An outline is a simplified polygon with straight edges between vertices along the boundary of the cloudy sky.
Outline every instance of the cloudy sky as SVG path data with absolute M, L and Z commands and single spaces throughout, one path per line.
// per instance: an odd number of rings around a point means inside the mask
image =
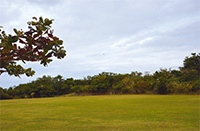
M 13 34 L 13 28 L 27 30 L 27 21 L 31 21 L 33 16 L 54 19 L 53 27 L 54 31 L 54 34 L 64 41 L 64 46 L 67 52 L 67 56 L 61 60 L 54 60 L 48 67 L 44 67 L 38 63 L 27 63 L 24 67 L 32 67 L 36 72 L 35 77 L 30 77 L 22 76 L 21 79 L 5 74 L 5 73 L 0 76 L 0 87 L 6 88 L 23 83 L 29 82 L 45 75 L 56 76 L 61 75 L 65 78 L 72 77 L 76 79 L 81 79 L 89 75 L 92 76 L 104 71 L 108 72 L 123 73 L 130 73 L 133 71 L 139 71 L 144 73 L 146 71 L 153 73 L 161 68 L 167 68 L 178 69 L 182 64 L 185 57 L 190 55 L 193 52 L 199 52 L 200 42 L 200 0 L 0 0 L 0 24 L 7 33 Z

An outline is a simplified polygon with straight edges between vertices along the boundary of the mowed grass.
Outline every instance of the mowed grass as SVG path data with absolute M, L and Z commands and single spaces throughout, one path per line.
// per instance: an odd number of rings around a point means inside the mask
M 200 131 L 200 97 L 197 95 L 110 95 L 106 96 L 84 96 L 62 97 L 46 98 L 28 99 L 6 100 L 0 100 L 0 130 L 3 131 L 15 130 L 22 131 L 41 130 L 48 131 L 55 130 L 59 131 L 78 130 L 84 131 L 93 130 L 119 130 L 123 131 L 146 130 L 158 131 L 156 130 L 167 131 Z

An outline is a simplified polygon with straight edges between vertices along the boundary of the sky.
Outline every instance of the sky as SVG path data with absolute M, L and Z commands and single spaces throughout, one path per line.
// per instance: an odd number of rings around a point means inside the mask
M 68 56 L 61 60 L 54 59 L 46 68 L 38 62 L 29 62 L 25 64 L 19 63 L 26 68 L 32 67 L 36 72 L 33 77 L 27 77 L 23 75 L 19 78 L 14 76 L 10 76 L 4 73 L 0 76 L 0 87 L 5 88 L 13 87 L 21 84 L 30 82 L 44 75 L 49 75 L 53 77 L 61 75 L 65 78 L 83 79 L 84 77 L 96 75 L 102 72 L 111 72 L 124 74 L 133 72 L 134 71 L 153 73 L 161 68 L 172 69 L 178 69 L 178 67 L 183 66 L 183 61 L 186 56 L 190 56 L 194 52 L 199 53 L 200 41 L 200 0 L 0 0 L 0 26 L 9 34 L 14 34 L 13 28 L 25 30 L 28 30 L 27 22 L 32 20 L 32 17 L 40 17 L 54 19 L 52 27 L 54 30 L 54 34 L 64 41 L 64 46 Z

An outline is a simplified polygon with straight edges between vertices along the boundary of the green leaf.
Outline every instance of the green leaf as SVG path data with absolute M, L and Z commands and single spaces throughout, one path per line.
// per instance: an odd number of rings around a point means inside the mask
M 48 25 L 52 24 L 52 20 L 50 20 L 46 18 L 45 21 L 45 25 L 50 26 Z
M 11 39 L 11 40 L 13 43 L 18 41 L 18 36 L 13 36 Z
M 45 55 L 49 50 L 46 48 L 44 48 L 43 55 Z
M 13 29 L 16 34 L 19 35 L 19 31 L 18 33 L 17 29 L 13 28 L 15 29 Z
M 60 46 L 61 44 L 62 46 L 63 42 L 62 40 L 58 40 L 57 42 Z
M 47 59 L 46 62 L 49 63 L 53 61 L 52 59 Z
M 32 21 L 32 25 L 37 25 L 39 23 Z
M 28 21 L 27 24 L 30 25 L 33 23 L 30 21 Z
M 40 26 L 40 28 L 42 31 L 46 31 L 47 28 L 44 26 Z
M 35 70 L 34 72 L 31 68 L 29 68 L 25 70 L 25 74 L 29 77 L 29 76 L 33 76 L 35 74 Z
M 44 22 L 42 17 L 39 17 L 39 21 L 42 23 L 44 23 Z

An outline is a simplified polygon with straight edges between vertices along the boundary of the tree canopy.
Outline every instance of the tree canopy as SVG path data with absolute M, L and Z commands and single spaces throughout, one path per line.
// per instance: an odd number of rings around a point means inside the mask
M 183 63 L 184 65 L 183 69 L 188 70 L 193 70 L 197 72 L 199 76 L 200 74 L 200 52 L 199 54 L 195 53 L 190 54 L 193 56 L 189 57 L 186 57 Z
M 29 62 L 34 62 L 38 61 L 42 65 L 46 66 L 52 61 L 51 57 L 55 56 L 56 58 L 61 59 L 65 57 L 66 53 L 63 46 L 62 47 L 63 41 L 61 40 L 57 37 L 53 35 L 53 29 L 51 29 L 51 25 L 53 21 L 53 19 L 51 19 L 51 20 L 47 18 L 43 19 L 42 17 L 37 18 L 33 16 L 33 21 L 31 21 L 27 22 L 29 31 L 18 30 L 14 28 L 13 30 L 14 30 L 15 35 L 7 34 L 1 28 L 0 31 L 0 75 L 5 72 L 9 74 L 10 75 L 18 76 L 18 77 L 23 74 L 26 74 L 26 76 L 30 76 L 34 75 L 35 71 L 34 72 L 31 68 L 25 69 L 19 64 L 17 64 L 17 61 L 21 61 L 24 63 L 31 61 Z

